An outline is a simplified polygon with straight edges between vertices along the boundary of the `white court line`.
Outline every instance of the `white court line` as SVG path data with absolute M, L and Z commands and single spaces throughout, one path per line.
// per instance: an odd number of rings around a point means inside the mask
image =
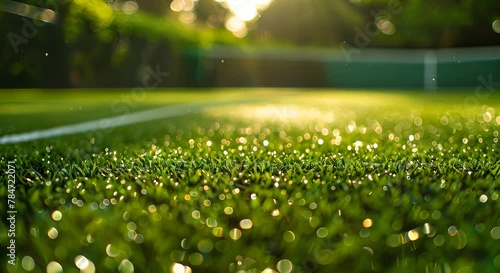
M 149 121 L 180 116 L 189 114 L 195 111 L 200 111 L 212 106 L 228 104 L 236 104 L 244 101 L 242 100 L 238 101 L 223 101 L 215 102 L 193 103 L 176 105 L 172 105 L 164 107 L 112 117 L 74 124 L 60 126 L 42 130 L 37 130 L 29 132 L 17 134 L 7 135 L 0 137 L 0 145 L 3 145 L 31 141 L 41 139 L 86 132 L 98 130 L 107 130 L 111 128 Z M 250 100 L 244 100 L 246 102 L 250 102 Z

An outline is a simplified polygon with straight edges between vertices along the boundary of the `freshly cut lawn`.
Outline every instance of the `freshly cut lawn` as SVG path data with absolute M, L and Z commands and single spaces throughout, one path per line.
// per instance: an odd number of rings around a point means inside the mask
M 278 272 L 500 272 L 500 157 L 498 139 L 500 128 L 500 96 L 492 92 L 489 97 L 477 96 L 473 90 L 449 90 L 431 94 L 416 90 L 402 91 L 272 89 L 177 90 L 154 90 L 140 95 L 129 90 L 4 90 L 0 92 L 0 137 L 164 107 L 177 107 L 178 115 L 117 127 L 101 127 L 94 131 L 31 141 L 0 145 L 1 193 L 0 210 L 8 212 L 8 193 L 15 194 L 16 220 L 15 224 L 16 266 L 8 265 L 8 257 L 2 255 L 2 272 Z M 0 229 L 0 241 L 8 243 L 10 224 L 5 213 Z M 15 166 L 16 190 L 9 192 L 7 170 Z

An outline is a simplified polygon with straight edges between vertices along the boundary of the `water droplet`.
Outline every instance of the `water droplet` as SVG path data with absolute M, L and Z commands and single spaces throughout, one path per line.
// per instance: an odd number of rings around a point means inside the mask
M 110 244 L 108 244 L 106 248 L 106 252 L 108 256 L 113 257 L 119 256 L 118 255 L 118 249 L 114 246 Z
M 423 122 L 422 118 L 420 117 L 415 117 L 414 120 L 414 124 L 417 126 L 421 126 Z
M 231 207 L 228 207 L 224 208 L 224 213 L 228 215 L 231 215 L 233 212 L 233 208 Z
M 207 226 L 212 228 L 217 227 L 218 224 L 216 219 L 212 218 L 207 218 L 206 221 Z
M 119 265 L 118 267 L 118 271 L 121 273 L 133 273 L 134 271 L 134 267 L 132 263 L 127 259 L 123 259 Z
M 170 254 L 170 259 L 175 262 L 179 262 L 183 261 L 185 256 L 185 252 L 177 250 L 173 250 Z
M 89 262 L 88 266 L 80 271 L 82 273 L 95 273 L 96 271 L 96 270 L 95 266 L 93 262 L 89 260 Z
M 400 235 L 396 234 L 391 234 L 393 235 L 388 236 L 386 240 L 386 244 L 390 247 L 397 247 L 401 245 L 401 239 Z
M 24 256 L 22 260 L 22 266 L 26 271 L 30 271 L 34 269 L 35 265 L 34 259 L 30 256 Z
M 286 242 L 290 242 L 289 243 L 294 241 L 295 239 L 295 234 L 291 231 L 287 231 L 283 234 L 283 238 Z
M 196 253 L 192 253 L 189 257 L 189 261 L 192 265 L 197 266 L 201 265 L 203 262 L 203 258 L 202 254 L 198 253 L 194 252 Z
M 407 234 L 409 239 L 412 241 L 416 241 L 419 237 L 419 234 L 417 230 L 410 230 Z
M 63 273 L 63 268 L 58 262 L 52 261 L 48 263 L 46 269 L 47 273 Z
M 253 224 L 251 220 L 249 219 L 244 219 L 240 221 L 240 227 L 243 229 L 248 229 L 252 228 Z
M 366 228 L 368 228 L 372 226 L 373 225 L 373 221 L 370 219 L 368 218 L 363 221 L 363 226 Z
M 216 237 L 222 237 L 223 235 L 223 228 L 221 227 L 217 227 L 212 230 L 212 234 Z
M 496 226 L 497 227 L 492 228 L 490 232 L 491 237 L 495 240 L 496 240 L 500 239 L 500 227 Z
M 316 233 L 319 238 L 324 238 L 328 236 L 328 230 L 324 227 L 322 227 L 318 229 Z
M 448 229 L 448 234 L 451 236 L 455 236 L 457 234 L 458 230 L 455 226 L 450 226 Z
M 136 230 L 137 227 L 135 223 L 133 222 L 129 222 L 127 225 L 127 229 L 130 231 L 132 231 Z
M 281 273 L 288 273 L 292 272 L 293 268 L 293 265 L 291 261 L 286 259 L 283 259 L 278 262 L 276 266 L 277 270 Z
M 192 271 L 190 267 L 189 266 L 185 266 L 183 265 L 178 263 L 174 263 L 172 267 L 171 273 L 192 273 Z
M 208 239 L 202 239 L 198 244 L 197 246 L 199 251 L 203 253 L 208 253 L 212 251 L 214 247 L 214 244 Z
M 62 218 L 62 213 L 58 210 L 57 210 L 53 212 L 52 215 L 52 219 L 55 221 L 60 221 Z
M 197 219 L 201 218 L 200 217 L 200 212 L 198 210 L 194 210 L 191 214 L 192 218 Z
M 279 209 L 276 209 L 272 211 L 271 215 L 276 217 L 277 216 L 281 215 L 280 214 L 280 213 Z
M 229 234 L 230 234 L 231 239 L 236 240 L 237 240 L 241 237 L 242 233 L 239 229 L 235 228 L 231 230 Z
M 362 229 L 361 229 L 359 233 L 360 237 L 365 238 L 367 238 L 370 234 L 370 230 L 368 228 L 364 228 Z
M 488 200 L 488 196 L 484 194 L 480 196 L 479 201 L 482 203 L 486 203 Z
M 58 230 L 56 228 L 52 227 L 48 230 L 48 234 L 47 232 L 49 238 L 54 239 L 56 239 L 58 236 Z
M 446 116 L 442 116 L 444 117 L 441 117 L 440 121 L 442 125 L 447 125 L 448 123 L 448 118 Z
M 78 255 L 75 259 L 74 261 L 77 268 L 80 268 L 78 269 L 83 270 L 89 266 L 89 260 L 85 257 L 81 255 Z
M 425 223 L 423 227 L 423 233 L 429 235 L 431 232 L 431 227 L 429 223 Z

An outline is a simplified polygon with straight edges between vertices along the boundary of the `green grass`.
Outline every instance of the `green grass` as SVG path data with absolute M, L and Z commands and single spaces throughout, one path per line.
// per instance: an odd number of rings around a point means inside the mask
M 427 94 L 420 91 L 383 92 L 328 90 L 243 90 L 150 91 L 145 98 L 128 104 L 128 112 L 196 101 L 229 101 L 176 118 L 163 119 L 117 128 L 36 141 L 0 146 L 1 194 L 0 210 L 7 211 L 7 162 L 16 159 L 16 221 L 17 266 L 7 266 L 7 272 L 24 272 L 32 267 L 32 272 L 56 272 L 55 261 L 67 272 L 80 272 L 75 259 L 84 265 L 87 258 L 92 263 L 83 272 L 131 272 L 130 265 L 138 272 L 174 272 L 175 263 L 189 266 L 193 272 L 262 272 L 267 268 L 284 272 L 320 272 L 496 272 L 500 270 L 500 156 L 498 152 L 498 135 L 500 127 L 500 96 L 493 93 L 486 99 L 475 97 L 474 92 L 452 90 L 437 94 Z M 1 136 L 122 114 L 111 106 L 132 93 L 128 90 L 72 90 L 68 92 L 3 91 L 0 101 Z M 4 216 L 0 231 L 1 242 L 7 241 L 7 223 Z M 8 262 L 3 255 L 2 268 Z

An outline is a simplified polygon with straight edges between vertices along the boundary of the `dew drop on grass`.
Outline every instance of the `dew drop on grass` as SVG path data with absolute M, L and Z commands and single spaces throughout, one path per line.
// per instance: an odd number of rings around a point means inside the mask
M 230 234 L 231 239 L 236 240 L 237 240 L 241 237 L 242 233 L 239 229 L 235 228 L 231 230 L 229 234 Z
M 448 233 L 450 236 L 454 236 L 456 235 L 458 231 L 456 227 L 457 226 L 450 226 L 448 229 Z
M 249 219 L 244 219 L 240 221 L 240 227 L 243 229 L 251 229 L 253 225 L 252 221 Z
M 55 221 L 60 221 L 62 218 L 62 213 L 58 210 L 57 210 L 53 212 L 52 215 L 52 219 Z
M 194 210 L 191 214 L 192 218 L 197 219 L 201 218 L 200 217 L 200 212 L 198 210 Z
M 49 238 L 54 239 L 56 239 L 58 236 L 58 230 L 56 228 L 52 227 L 48 230 L 48 234 L 47 232 Z
M 185 254 L 185 252 L 177 250 L 173 250 L 170 254 L 170 259 L 175 262 L 182 262 L 180 261 L 184 260 Z
M 121 273 L 133 273 L 134 271 L 134 267 L 132 263 L 127 259 L 123 259 L 119 265 L 118 267 L 118 271 Z
M 108 244 L 106 248 L 106 254 L 111 257 L 115 257 L 118 256 L 118 252 L 119 252 L 117 248 L 111 244 Z
M 26 271 L 30 271 L 34 269 L 35 265 L 34 259 L 30 256 L 24 256 L 22 260 L 22 266 Z
M 189 261 L 192 265 L 197 266 L 201 265 L 203 262 L 203 255 L 199 253 L 195 252 L 190 255 L 188 259 L 189 259 Z
M 422 118 L 420 117 L 415 117 L 414 120 L 414 124 L 417 126 L 421 126 L 423 122 Z
M 386 240 L 386 244 L 390 247 L 397 247 L 401 245 L 401 239 L 400 235 L 396 234 L 391 234 L 393 235 L 388 236 Z
M 58 262 L 52 261 L 48 263 L 46 269 L 47 273 L 63 273 L 63 268 Z
M 233 212 L 233 208 L 231 207 L 225 207 L 224 209 L 224 213 L 227 215 L 231 215 Z
M 127 225 L 127 229 L 130 231 L 132 231 L 136 230 L 137 227 L 135 223 L 133 222 L 129 222 Z
M 192 271 L 190 267 L 189 266 L 185 266 L 179 263 L 174 263 L 172 267 L 171 273 L 192 273 Z
M 431 227 L 429 223 L 425 223 L 423 227 L 423 233 L 427 235 L 431 234 Z
M 479 201 L 482 203 L 486 203 L 488 200 L 488 196 L 484 194 L 479 197 Z
M 328 236 L 328 230 L 324 227 L 322 227 L 318 229 L 316 233 L 319 239 L 320 238 L 324 238 Z
M 223 235 L 223 228 L 221 227 L 217 227 L 212 230 L 212 234 L 216 237 L 222 237 Z
M 368 228 L 372 226 L 373 225 L 373 221 L 369 218 L 365 219 L 363 222 L 363 226 L 366 228 Z
M 286 231 L 283 235 L 284 242 L 285 241 L 289 243 L 294 241 L 295 239 L 295 234 L 291 231 Z
M 417 230 L 411 230 L 407 233 L 408 239 L 410 239 L 412 241 L 417 241 L 415 240 L 419 239 L 419 234 Z
M 494 258 L 493 262 L 496 268 L 499 269 L 500 269 L 500 254 L 499 254 Z
M 293 268 L 293 265 L 291 261 L 287 259 L 283 259 L 278 262 L 276 266 L 277 270 L 281 273 L 288 273 L 292 272 Z
M 89 260 L 85 257 L 81 255 L 78 255 L 75 259 L 74 261 L 77 268 L 80 268 L 78 269 L 83 270 L 89 266 Z
M 496 240 L 500 239 L 500 228 L 499 226 L 495 226 L 497 227 L 492 228 L 490 232 L 491 237 L 495 240 Z
M 365 238 L 367 238 L 370 234 L 370 230 L 368 228 L 364 228 L 362 229 L 361 229 L 359 233 L 360 237 Z
M 207 218 L 206 221 L 206 225 L 211 228 L 217 227 L 218 224 L 216 219 L 212 218 Z
M 443 245 L 445 240 L 444 241 L 444 236 L 440 235 L 437 235 L 433 240 L 435 245 L 437 246 L 441 246 Z
M 211 240 L 207 239 L 202 239 L 198 244 L 197 246 L 198 250 L 202 253 L 209 253 L 213 250 L 214 246 L 214 245 Z

